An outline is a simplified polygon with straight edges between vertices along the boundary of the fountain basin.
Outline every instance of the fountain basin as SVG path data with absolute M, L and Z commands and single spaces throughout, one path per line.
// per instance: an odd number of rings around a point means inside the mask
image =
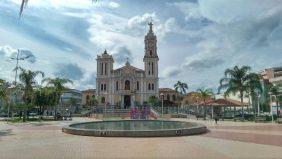
M 194 135 L 204 133 L 207 131 L 207 127 L 201 124 L 197 123 L 191 122 L 160 120 L 115 120 L 111 121 L 103 121 L 87 122 L 72 124 L 68 126 L 62 128 L 62 131 L 69 134 L 88 136 L 113 137 L 160 137 L 179 136 Z

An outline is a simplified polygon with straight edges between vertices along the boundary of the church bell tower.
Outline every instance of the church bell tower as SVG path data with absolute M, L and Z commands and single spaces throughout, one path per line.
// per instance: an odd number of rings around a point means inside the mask
M 147 97 L 146 96 L 147 100 L 150 96 L 154 96 L 158 97 L 159 89 L 158 68 L 158 62 L 159 60 L 157 52 L 157 38 L 153 31 L 153 25 L 152 21 L 148 23 L 149 27 L 149 30 L 145 37 L 144 41 L 145 45 L 145 54 L 143 59 L 144 65 L 145 75 L 146 79 L 145 86 L 146 84 L 146 89 L 144 90 L 149 93 Z
M 153 31 L 153 23 L 151 22 L 148 23 L 149 27 L 149 31 L 145 37 L 144 41 L 145 45 L 145 55 L 143 59 L 145 67 L 146 75 L 146 77 L 154 77 L 158 78 L 158 60 L 159 60 L 157 52 L 157 38 Z

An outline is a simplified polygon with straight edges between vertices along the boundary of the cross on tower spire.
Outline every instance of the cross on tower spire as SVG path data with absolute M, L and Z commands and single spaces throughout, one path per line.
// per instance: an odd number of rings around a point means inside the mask
M 149 32 L 153 32 L 152 25 L 153 27 L 153 23 L 151 22 L 153 22 L 152 17 L 149 23 L 148 21 L 148 24 L 150 28 Z

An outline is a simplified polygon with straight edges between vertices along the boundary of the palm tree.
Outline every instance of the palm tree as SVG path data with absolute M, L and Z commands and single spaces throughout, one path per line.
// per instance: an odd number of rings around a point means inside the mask
M 206 103 L 207 99 L 211 98 L 214 94 L 211 89 L 198 89 L 197 92 L 198 92 L 201 99 L 202 101 L 203 99 L 204 105 L 204 121 L 206 118 Z
M 242 116 L 244 119 L 243 103 L 244 93 L 247 91 L 249 82 L 250 80 L 249 73 L 251 69 L 251 67 L 249 66 L 242 66 L 241 68 L 237 66 L 234 66 L 236 67 L 230 69 L 230 68 L 225 70 L 224 75 L 224 76 L 220 81 L 220 85 L 218 90 L 220 93 L 220 90 L 225 89 L 224 95 L 227 96 L 232 93 L 234 95 L 237 93 L 239 93 L 240 100 L 241 100 L 242 111 Z
M 255 100 L 257 97 L 257 95 L 261 95 L 263 90 L 262 87 L 260 80 L 260 76 L 258 74 L 254 73 L 249 73 L 248 75 L 247 86 L 247 90 L 246 90 L 250 98 L 251 98 L 252 108 L 256 108 L 256 104 Z M 260 100 L 258 97 L 257 101 Z
M 174 86 L 174 87 L 177 92 L 178 92 L 179 90 L 182 95 L 185 94 L 186 94 L 186 90 L 188 90 L 188 85 L 185 83 L 180 82 L 182 81 L 178 81 Z
M 179 101 L 178 112 L 179 114 L 179 107 L 181 104 L 182 99 L 183 101 L 183 95 L 187 93 L 186 92 L 188 89 L 188 85 L 185 83 L 180 82 L 182 81 L 177 81 L 176 85 L 175 83 L 174 86 L 175 90 L 178 92 L 180 91 L 181 96 L 178 97 Z
M 269 90 L 270 94 L 275 96 L 276 107 L 277 113 L 277 118 L 279 115 L 278 111 L 279 112 L 278 104 L 279 106 L 279 95 L 281 95 L 282 93 L 281 91 L 282 87 L 281 85 L 271 85 Z
M 32 103 L 33 93 L 33 89 L 37 83 L 36 81 L 36 77 L 39 75 L 42 75 L 40 76 L 44 77 L 44 73 L 40 71 L 36 71 L 26 70 L 22 68 L 20 68 L 21 72 L 19 76 L 19 78 L 22 84 L 23 94 L 23 100 L 25 104 L 26 108 L 24 110 L 23 122 L 25 122 L 26 114 L 27 116 L 28 106 L 30 106 Z
M 64 91 L 68 89 L 65 86 L 65 84 L 70 83 L 72 84 L 73 83 L 72 81 L 68 79 L 60 78 L 56 77 L 58 78 L 47 78 L 43 80 L 43 82 L 47 82 L 47 85 L 53 87 L 53 88 L 56 93 L 57 98 L 56 99 L 56 104 L 58 107 L 59 103 L 63 103 L 61 102 L 60 101 L 61 97 Z M 56 111 L 57 111 L 55 108 L 55 118 L 56 116 Z

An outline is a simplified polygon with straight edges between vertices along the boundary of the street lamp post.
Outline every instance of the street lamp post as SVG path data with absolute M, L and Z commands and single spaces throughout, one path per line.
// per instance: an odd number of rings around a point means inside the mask
M 272 95 L 273 94 L 269 93 L 270 97 L 270 107 L 271 115 L 272 123 L 274 120 L 273 115 L 272 102 Z
M 260 94 L 258 94 L 258 101 L 257 112 L 258 110 L 257 115 L 260 116 Z
M 162 121 L 163 119 L 163 106 L 164 94 L 163 93 L 159 94 L 161 95 L 162 105 Z

